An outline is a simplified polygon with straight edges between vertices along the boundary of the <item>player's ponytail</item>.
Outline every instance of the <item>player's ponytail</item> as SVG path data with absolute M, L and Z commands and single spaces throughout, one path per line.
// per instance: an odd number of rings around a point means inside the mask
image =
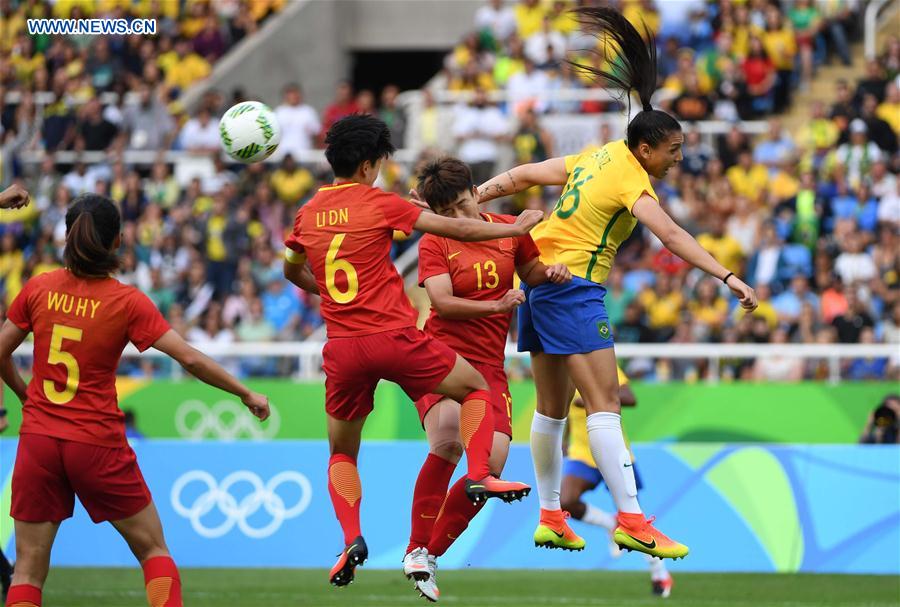
M 600 39 L 607 53 L 613 53 L 615 57 L 607 57 L 609 69 L 574 63 L 575 67 L 593 76 L 600 85 L 622 90 L 630 105 L 632 92 L 637 93 L 642 109 L 629 123 L 627 131 L 627 145 L 634 150 L 642 141 L 654 147 L 667 138 L 672 131 L 680 131 L 681 127 L 677 120 L 665 112 L 652 109 L 651 98 L 657 87 L 657 49 L 652 35 L 644 25 L 646 41 L 634 26 L 619 12 L 609 8 L 583 7 L 575 11 L 584 29 Z
M 109 198 L 94 194 L 84 194 L 77 197 L 70 206 L 66 215 L 66 242 L 63 255 L 66 266 L 74 275 L 84 278 L 105 277 L 119 269 L 119 260 L 113 248 L 121 227 L 121 221 L 118 209 Z

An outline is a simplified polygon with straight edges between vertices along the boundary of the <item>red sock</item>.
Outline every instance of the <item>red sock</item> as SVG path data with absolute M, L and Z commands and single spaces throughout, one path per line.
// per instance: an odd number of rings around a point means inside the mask
M 410 552 L 415 548 L 427 546 L 438 514 L 445 499 L 449 482 L 457 465 L 437 455 L 429 453 L 420 471 L 415 485 L 411 517 L 411 531 L 410 540 L 406 553 Z
M 484 504 L 475 506 L 465 493 L 465 477 L 461 477 L 452 487 L 448 493 L 434 526 L 430 541 L 427 547 L 428 553 L 437 556 L 442 556 L 450 546 L 462 533 Z
M 361 534 L 360 525 L 361 484 L 355 459 L 347 455 L 338 453 L 331 456 L 329 463 L 328 477 L 329 481 L 328 486 L 335 513 L 343 530 L 345 545 L 349 545 Z
M 467 395 L 462 403 L 460 417 L 460 433 L 467 456 L 468 466 L 468 478 L 476 481 L 481 480 L 489 474 L 489 458 L 493 441 L 493 422 L 490 404 L 490 392 L 483 390 L 476 390 Z
M 147 597 L 150 607 L 183 607 L 180 577 L 175 563 L 170 556 L 161 556 L 148 559 L 142 563 Z
M 24 584 L 17 584 L 9 587 L 6 603 L 6 607 L 40 607 L 42 602 L 42 590 L 32 585 Z

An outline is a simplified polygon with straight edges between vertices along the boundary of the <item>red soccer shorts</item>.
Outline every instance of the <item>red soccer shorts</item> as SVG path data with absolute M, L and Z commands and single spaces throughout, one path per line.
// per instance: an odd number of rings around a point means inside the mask
M 503 367 L 490 364 L 472 361 L 468 361 L 484 378 L 488 384 L 491 395 L 494 424 L 494 430 L 505 434 L 512 438 L 511 413 L 512 400 L 509 393 L 508 380 Z M 442 399 L 447 397 L 437 394 L 428 394 L 415 402 L 418 413 L 423 426 L 425 417 L 430 409 Z
M 138 466 L 135 454 L 130 446 L 104 447 L 35 434 L 26 433 L 20 436 L 12 481 L 11 517 L 22 522 L 59 522 L 72 516 L 76 494 L 94 522 L 115 521 L 136 515 L 151 502 L 151 495 Z
M 398 384 L 413 401 L 435 390 L 451 371 L 458 355 L 446 345 L 421 331 L 413 327 L 382 332 L 363 336 L 329 339 L 323 350 L 324 369 L 326 376 L 326 411 L 332 417 L 347 421 L 365 417 L 373 410 L 375 388 L 379 380 L 384 379 Z

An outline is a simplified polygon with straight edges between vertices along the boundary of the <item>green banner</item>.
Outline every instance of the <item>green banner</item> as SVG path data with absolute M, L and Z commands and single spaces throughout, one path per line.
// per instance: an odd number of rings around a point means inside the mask
M 639 406 L 626 409 L 623 416 L 629 437 L 636 442 L 672 440 L 698 442 L 843 443 L 856 443 L 867 418 L 886 393 L 899 391 L 896 382 L 829 384 L 814 383 L 782 384 L 633 384 Z M 317 439 L 325 437 L 324 384 L 281 380 L 251 380 L 247 384 L 270 397 L 274 415 L 262 425 L 249 415 L 235 398 L 195 381 L 148 381 L 120 378 L 116 384 L 122 408 L 134 411 L 138 430 L 148 437 L 200 439 Z M 425 438 L 415 410 L 406 395 L 394 384 L 383 382 L 376 392 L 375 411 L 366 424 L 364 438 L 371 440 L 420 440 Z M 510 384 L 513 401 L 513 427 L 516 441 L 527 441 L 535 401 L 533 383 L 524 381 Z M 16 399 L 7 388 L 6 401 L 11 427 L 7 435 L 17 430 L 22 416 Z

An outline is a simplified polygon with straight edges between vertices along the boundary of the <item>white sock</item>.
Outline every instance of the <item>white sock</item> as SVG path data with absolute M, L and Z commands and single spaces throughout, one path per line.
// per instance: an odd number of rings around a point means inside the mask
M 620 414 L 605 412 L 598 412 L 587 416 L 587 426 L 591 451 L 616 506 L 619 512 L 640 514 L 642 512 L 637 499 L 637 491 L 630 454 L 623 439 Z
M 586 511 L 580 520 L 584 523 L 602 527 L 609 531 L 614 530 L 617 526 L 617 522 L 615 517 L 609 513 L 602 510 L 590 504 L 586 504 Z
M 669 576 L 664 560 L 650 555 L 645 555 L 650 568 L 651 578 L 652 582 L 666 580 Z
M 561 510 L 560 496 L 562 473 L 562 442 L 566 420 L 550 418 L 535 411 L 532 424 L 530 442 L 538 494 L 541 508 L 548 510 Z

